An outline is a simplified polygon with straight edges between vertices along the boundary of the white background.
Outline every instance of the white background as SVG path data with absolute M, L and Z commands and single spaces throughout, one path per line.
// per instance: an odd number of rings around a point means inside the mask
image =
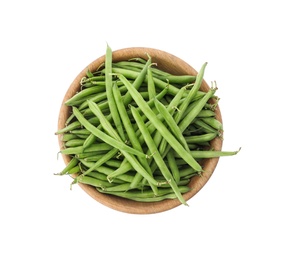
M 1 157 L 0 206 L 0 259 L 93 259 L 101 257 L 105 259 L 159 259 L 166 258 L 203 260 L 208 259 L 284 259 L 283 243 L 284 239 L 283 204 L 284 193 L 283 148 L 283 62 L 284 54 L 283 27 L 284 21 L 282 1 L 180 1 L 107 1 L 28 1 L 0 1 L 0 39 L 1 135 L 0 149 Z M 169 52 L 181 58 L 198 70 L 204 62 L 208 62 L 204 78 L 208 82 L 216 80 L 225 130 L 223 150 L 234 150 L 243 147 L 238 156 L 221 158 L 215 172 L 207 184 L 189 203 L 189 207 L 182 206 L 166 212 L 152 215 L 132 215 L 115 211 L 100 204 L 91 198 L 77 186 L 69 191 L 70 178 L 52 175 L 62 169 L 64 164 L 61 158 L 57 159 L 58 145 L 56 136 L 58 112 L 65 92 L 77 74 L 89 63 L 105 53 L 106 43 L 114 50 L 127 47 L 151 47 Z

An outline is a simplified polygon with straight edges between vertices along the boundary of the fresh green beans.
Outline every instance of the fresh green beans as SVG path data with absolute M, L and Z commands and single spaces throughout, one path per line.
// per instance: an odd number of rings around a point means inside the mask
M 157 116 L 148 105 L 137 90 L 133 88 L 132 87 L 132 86 L 126 78 L 122 75 L 117 75 L 120 79 L 125 85 L 130 93 L 137 104 L 148 118 L 151 122 L 162 135 L 167 136 L 167 141 L 172 145 L 173 149 L 180 153 L 184 160 L 188 162 L 188 164 L 194 168 L 199 171 L 203 171 L 201 167 L 194 159 L 182 146 L 161 121 L 157 119 Z
M 153 157 L 162 173 L 166 180 L 171 186 L 178 199 L 179 199 L 181 203 L 186 204 L 186 202 L 179 191 L 176 183 L 173 179 L 173 176 L 164 162 L 162 157 L 159 152 L 147 128 L 143 122 L 139 113 L 132 105 L 131 110 L 133 115 L 139 128 L 140 128 L 141 132 L 144 137 L 146 143 L 149 148 L 150 152 L 152 153 Z
M 100 130 L 88 122 L 79 111 L 76 107 L 73 107 L 73 113 L 85 128 L 102 140 L 107 144 L 108 144 L 122 151 L 124 151 L 140 156 L 145 156 L 145 155 L 138 151 L 128 146 L 121 141 L 119 141 L 111 137 Z
M 153 63 L 150 55 L 145 54 L 145 58 L 137 57 L 129 60 L 114 62 L 111 48 L 107 45 L 104 63 L 95 71 L 86 70 L 86 74 L 80 81 L 80 89 L 75 95 L 65 102 L 71 112 L 62 128 L 57 130 L 56 134 L 60 136 L 61 148 L 59 152 L 65 156 L 69 156 L 70 160 L 63 170 L 55 175 L 67 175 L 73 177 L 72 185 L 78 183 L 86 184 L 92 186 L 99 192 L 141 202 L 156 202 L 168 199 L 177 199 L 181 204 L 188 205 L 183 194 L 189 192 L 192 178 L 198 178 L 204 173 L 203 162 L 212 158 L 235 155 L 240 151 L 222 151 L 214 150 L 213 141 L 217 138 L 222 138 L 223 128 L 222 122 L 217 119 L 215 109 L 218 103 L 218 99 L 215 95 L 217 88 L 213 87 L 207 91 L 202 90 L 203 79 L 207 63 L 203 64 L 197 75 L 174 75 L 160 69 L 160 64 Z

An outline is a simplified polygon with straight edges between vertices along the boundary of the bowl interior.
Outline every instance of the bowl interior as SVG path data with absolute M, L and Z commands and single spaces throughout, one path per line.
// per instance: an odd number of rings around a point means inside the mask
M 148 203 L 138 202 L 110 195 L 99 193 L 94 187 L 83 184 L 78 184 L 82 189 L 93 198 L 104 205 L 118 211 L 134 214 L 151 214 L 166 211 L 181 205 L 177 199 L 171 200 L 166 200 L 158 202 Z M 115 51 L 113 51 L 113 62 L 122 61 L 138 57 L 147 59 L 147 52 L 151 57 L 153 62 L 157 63 L 157 67 L 167 72 L 178 75 L 186 74 L 193 75 L 197 75 L 197 71 L 183 60 L 169 53 L 157 49 L 138 47 L 134 47 L 132 48 L 127 48 Z M 80 81 L 82 77 L 86 76 L 87 69 L 94 71 L 98 69 L 105 59 L 105 54 L 92 62 L 80 72 L 71 84 L 64 97 L 60 110 L 58 121 L 58 130 L 64 127 L 66 121 L 70 114 L 70 108 L 63 104 L 80 90 Z M 202 177 L 196 176 L 192 178 L 189 184 L 191 190 L 183 195 L 186 200 L 188 200 L 198 193 L 207 182 L 213 173 L 217 165 L 219 158 L 213 158 L 211 159 L 205 159 Z M 222 146 L 222 138 L 215 138 L 211 143 L 215 150 L 221 150 Z M 217 104 L 216 111 L 216 117 L 221 123 L 222 121 L 221 114 L 219 106 Z M 209 87 L 204 79 L 201 86 L 201 90 L 208 91 Z M 62 154 L 65 164 L 68 164 L 71 158 L 67 155 Z M 59 134 L 58 138 L 60 148 L 63 147 L 63 143 Z

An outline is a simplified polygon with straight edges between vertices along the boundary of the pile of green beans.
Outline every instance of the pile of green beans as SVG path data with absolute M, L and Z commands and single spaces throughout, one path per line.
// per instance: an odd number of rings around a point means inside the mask
M 117 196 L 137 201 L 148 202 L 160 201 L 166 199 L 178 199 L 182 204 L 188 205 L 182 195 L 190 190 L 189 183 L 193 176 L 202 175 L 204 159 L 225 156 L 235 155 L 238 151 L 213 151 L 210 142 L 215 138 L 222 138 L 223 126 L 215 117 L 215 109 L 219 99 L 215 94 L 217 89 L 214 85 L 207 93 L 200 89 L 207 63 L 204 63 L 197 75 L 172 75 L 159 69 L 153 64 L 150 56 L 146 59 L 136 58 L 128 61 L 112 62 L 112 49 L 107 46 L 104 64 L 96 71 L 87 71 L 86 76 L 81 79 L 81 90 L 64 103 L 73 108 L 64 128 L 57 130 L 56 135 L 62 135 L 63 146 L 60 153 L 70 156 L 71 160 L 58 175 L 70 175 L 74 178 L 72 184 L 81 183 L 93 186 L 100 192 Z

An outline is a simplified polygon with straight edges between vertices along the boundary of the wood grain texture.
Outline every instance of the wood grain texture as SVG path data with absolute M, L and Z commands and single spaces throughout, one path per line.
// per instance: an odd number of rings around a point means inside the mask
M 88 185 L 83 184 L 79 184 L 82 189 L 94 199 L 100 203 L 112 209 L 131 214 L 150 214 L 162 212 L 169 210 L 181 205 L 177 199 L 171 200 L 165 200 L 160 202 L 148 203 L 138 202 L 114 196 L 100 193 L 94 188 Z M 193 75 L 197 75 L 197 71 L 183 60 L 169 53 L 159 50 L 150 48 L 138 47 L 132 47 L 119 50 L 113 51 L 113 62 L 121 61 L 139 57 L 142 58 L 147 59 L 147 53 L 151 56 L 152 62 L 157 63 L 158 68 L 167 72 L 178 75 L 186 74 Z M 98 69 L 105 59 L 105 55 L 103 55 L 84 68 L 77 76 L 71 84 L 66 93 L 63 99 L 59 114 L 58 123 L 58 129 L 63 128 L 67 119 L 71 113 L 70 108 L 63 104 L 70 98 L 80 90 L 80 81 L 82 77 L 86 76 L 87 69 L 94 71 Z M 211 177 L 218 163 L 219 158 L 213 158 L 204 160 L 204 172 L 202 177 L 197 176 L 193 177 L 189 185 L 192 190 L 183 195 L 186 201 L 190 199 L 200 191 Z M 222 149 L 222 138 L 217 138 L 212 141 L 212 145 L 216 151 Z M 221 113 L 219 106 L 216 107 L 216 117 L 221 123 L 222 121 Z M 208 91 L 210 86 L 203 80 L 201 87 L 201 90 Z M 70 157 L 66 155 L 62 155 L 63 159 L 66 165 L 70 161 Z M 61 134 L 58 138 L 60 148 L 64 146 L 61 140 Z

